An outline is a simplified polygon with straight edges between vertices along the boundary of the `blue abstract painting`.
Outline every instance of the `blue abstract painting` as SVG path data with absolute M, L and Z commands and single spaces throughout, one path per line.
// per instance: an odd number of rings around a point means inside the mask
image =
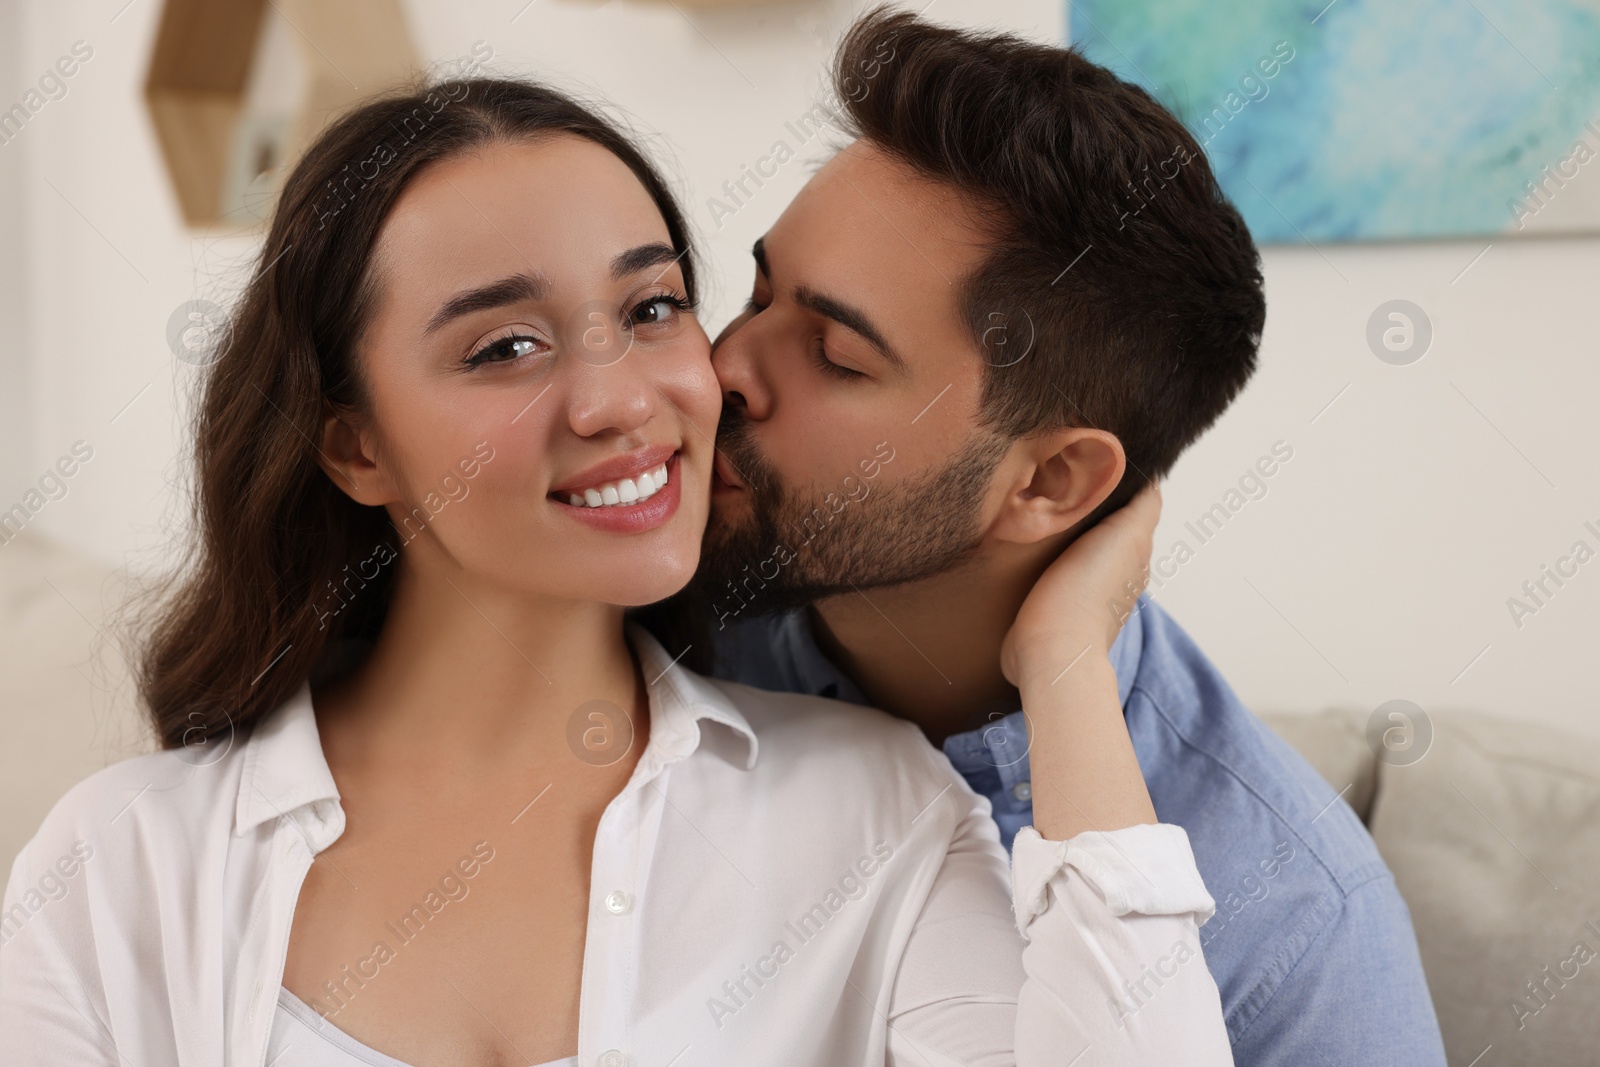
M 1203 146 L 1225 190 L 1244 215 L 1259 242 L 1288 242 L 1600 231 L 1600 0 L 1236 0 L 1072 0 L 1068 13 L 1069 36 L 1088 56 L 1142 87 L 1178 114 Z

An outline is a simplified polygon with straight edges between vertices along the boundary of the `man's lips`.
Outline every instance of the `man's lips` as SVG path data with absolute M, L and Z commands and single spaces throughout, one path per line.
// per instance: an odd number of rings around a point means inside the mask
M 713 465 L 714 477 L 714 489 L 726 489 L 743 490 L 748 488 L 746 483 L 723 452 L 719 449 L 715 453 Z

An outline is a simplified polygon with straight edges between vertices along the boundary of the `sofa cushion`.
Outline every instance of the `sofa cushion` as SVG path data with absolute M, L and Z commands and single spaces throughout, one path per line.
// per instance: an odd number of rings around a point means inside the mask
M 1366 713 L 1337 712 L 1320 717 L 1272 717 L 1267 721 L 1326 775 L 1337 790 L 1366 776 L 1373 780 L 1366 821 L 1410 909 L 1451 1065 L 1539 1064 L 1543 1067 L 1589 1067 L 1600 1062 L 1600 775 L 1600 740 L 1467 712 L 1442 712 L 1432 715 L 1433 740 L 1423 757 L 1405 766 L 1376 761 L 1365 747 Z M 1359 784 L 1345 796 L 1360 799 Z
M 15 855 L 34 834 L 48 811 L 69 787 L 108 763 L 153 747 L 135 702 L 123 650 L 115 642 L 121 635 L 105 607 L 124 598 L 128 586 L 109 568 L 43 537 L 31 528 L 0 546 L 0 862 L 7 873 Z
M 1332 710 L 1314 715 L 1270 715 L 1262 717 L 1273 730 L 1293 747 L 1337 790 L 1345 790 L 1342 797 L 1364 823 L 1368 821 L 1376 785 L 1376 760 L 1364 737 L 1363 724 L 1352 713 L 1341 710 Z

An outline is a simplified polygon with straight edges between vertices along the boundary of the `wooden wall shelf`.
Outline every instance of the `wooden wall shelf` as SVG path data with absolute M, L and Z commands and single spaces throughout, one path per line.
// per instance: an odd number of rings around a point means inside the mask
M 230 223 L 249 224 L 265 217 L 282 174 L 325 123 L 358 100 L 411 79 L 419 64 L 396 0 L 164 0 L 144 96 L 185 222 L 197 227 Z M 297 101 L 293 115 L 252 114 L 250 90 L 268 19 L 283 19 L 298 56 L 299 85 L 274 87 Z

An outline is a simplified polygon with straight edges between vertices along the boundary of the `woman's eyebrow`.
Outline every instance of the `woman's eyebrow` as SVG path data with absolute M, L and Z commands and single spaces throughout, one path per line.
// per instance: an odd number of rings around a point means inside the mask
M 519 273 L 482 286 L 463 291 L 450 298 L 432 317 L 425 326 L 424 333 L 431 333 L 457 318 L 477 311 L 501 307 L 521 302 L 533 302 L 542 299 L 549 290 L 549 280 L 542 275 Z
M 550 288 L 549 280 L 540 273 L 520 273 L 482 286 L 463 291 L 450 298 L 432 317 L 425 327 L 424 333 L 432 333 L 456 318 L 478 311 L 501 307 L 521 302 L 533 302 L 544 298 Z M 682 256 L 665 243 L 654 242 L 623 251 L 611 261 L 611 274 L 615 281 L 649 267 L 677 261 Z
M 611 265 L 612 279 L 619 281 L 634 273 L 655 265 L 674 262 L 681 258 L 683 253 L 676 252 L 670 245 L 660 242 L 654 242 L 630 249 L 621 253 L 614 258 Z

